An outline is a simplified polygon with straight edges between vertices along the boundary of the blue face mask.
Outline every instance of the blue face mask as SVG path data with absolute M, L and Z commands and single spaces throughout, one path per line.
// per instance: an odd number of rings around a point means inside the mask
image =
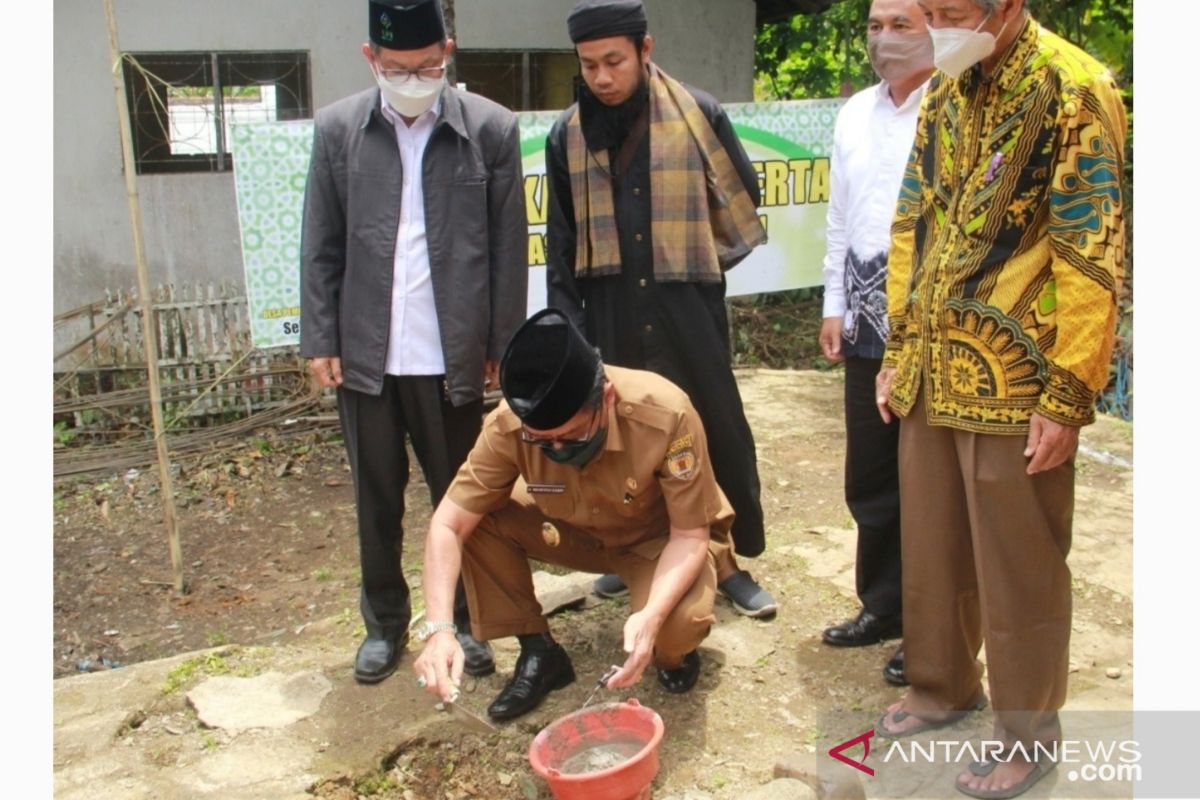
M 589 462 L 602 447 L 606 438 L 607 427 L 599 427 L 594 435 L 588 439 L 580 441 L 561 443 L 557 449 L 552 441 L 538 442 L 539 446 L 547 457 L 557 463 L 574 466 L 581 468 Z

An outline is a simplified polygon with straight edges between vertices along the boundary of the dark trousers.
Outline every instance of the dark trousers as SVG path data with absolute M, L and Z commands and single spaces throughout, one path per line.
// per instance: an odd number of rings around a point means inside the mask
M 882 363 L 878 359 L 847 357 L 845 363 L 845 393 L 844 402 L 847 438 L 847 451 L 845 467 L 845 498 L 858 529 L 856 568 L 856 590 L 864 610 L 885 618 L 902 612 L 900 500 L 898 461 L 899 422 L 884 425 L 875 402 L 875 377 Z
M 729 332 L 723 284 L 657 285 L 660 301 L 656 306 L 656 325 L 654 334 L 643 337 L 644 365 L 634 365 L 661 374 L 686 392 L 702 421 L 707 439 L 707 447 L 717 482 L 735 512 L 732 528 L 733 552 L 746 557 L 756 557 L 765 550 L 765 531 L 755 442 L 745 412 L 730 360 Z M 730 568 L 734 565 L 727 550 L 724 554 Z
M 695 363 L 687 365 L 657 363 L 650 368 L 672 381 L 686 392 L 701 419 L 707 439 L 707 448 L 717 482 L 729 501 L 736 514 L 731 531 L 735 552 L 746 557 L 759 556 L 765 548 L 765 532 L 755 444 L 734 376 L 729 365 L 697 358 Z
M 444 397 L 442 376 L 390 376 L 385 377 L 382 393 L 377 396 L 343 388 L 338 391 L 339 414 L 354 483 L 362 576 L 361 610 L 369 637 L 398 639 L 406 631 L 411 618 L 410 590 L 400 568 L 403 536 L 404 494 L 409 474 L 409 461 L 404 439 L 409 438 L 429 488 L 432 506 L 436 507 L 477 438 L 482 424 L 482 399 L 456 408 Z M 455 620 L 465 631 L 469 620 L 464 590 L 460 580 L 455 602 Z

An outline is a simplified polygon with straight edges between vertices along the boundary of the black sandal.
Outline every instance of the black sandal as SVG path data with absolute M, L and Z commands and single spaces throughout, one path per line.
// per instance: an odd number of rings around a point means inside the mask
M 1033 768 L 1025 778 L 1007 789 L 983 790 L 977 790 L 963 784 L 956 779 L 955 785 L 959 792 L 980 800 L 1008 800 L 1016 797 L 1027 791 L 1043 777 L 1057 767 L 1055 761 L 1048 759 L 1033 762 Z M 988 760 L 973 762 L 968 765 L 968 770 L 977 777 L 986 777 L 992 774 L 998 765 L 998 761 Z

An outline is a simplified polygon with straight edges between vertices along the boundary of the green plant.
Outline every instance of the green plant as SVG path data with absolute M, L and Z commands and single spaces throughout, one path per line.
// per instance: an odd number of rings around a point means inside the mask
M 325 567 L 321 567 L 311 573 L 313 578 L 316 582 L 328 582 L 332 577 L 332 573 L 330 569 Z
M 162 691 L 162 695 L 170 695 L 176 693 L 199 675 L 203 674 L 212 675 L 221 675 L 230 673 L 230 665 L 224 656 L 219 653 L 211 653 L 185 660 L 168 672 Z
M 55 422 L 53 427 L 55 444 L 59 446 L 65 446 L 74 441 L 78 434 L 75 429 L 68 426 L 66 421 Z
M 269 663 L 273 653 L 272 648 L 268 647 L 251 647 L 237 650 L 237 663 L 232 668 L 232 674 L 241 677 L 252 677 L 261 673 L 265 665 Z
M 219 743 L 215 737 L 209 732 L 206 731 L 201 733 L 201 743 L 204 749 L 207 751 L 215 750 L 219 745 Z
M 394 778 L 381 772 L 376 772 L 357 778 L 354 782 L 354 790 L 357 795 L 364 796 L 376 795 L 388 791 L 399 788 Z
M 213 647 L 221 646 L 227 644 L 229 641 L 228 635 L 223 631 L 218 630 L 209 633 L 206 638 L 208 646 Z

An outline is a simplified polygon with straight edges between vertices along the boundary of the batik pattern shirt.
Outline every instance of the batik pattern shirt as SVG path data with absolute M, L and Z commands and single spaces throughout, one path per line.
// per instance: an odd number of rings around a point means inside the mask
M 1126 128 L 1123 103 L 1111 74 L 1092 57 L 1026 18 L 1023 29 L 987 79 L 977 65 L 955 80 L 937 72 L 923 105 L 894 220 L 888 284 L 890 334 L 883 365 L 896 368 L 890 405 L 898 414 L 907 415 L 924 387 L 928 422 L 978 432 L 1012 434 L 1026 432 L 1032 413 L 1075 427 L 1094 421 L 1094 400 L 1107 384 L 1117 313 L 1117 292 L 1123 273 L 1125 230 L 1121 181 Z

